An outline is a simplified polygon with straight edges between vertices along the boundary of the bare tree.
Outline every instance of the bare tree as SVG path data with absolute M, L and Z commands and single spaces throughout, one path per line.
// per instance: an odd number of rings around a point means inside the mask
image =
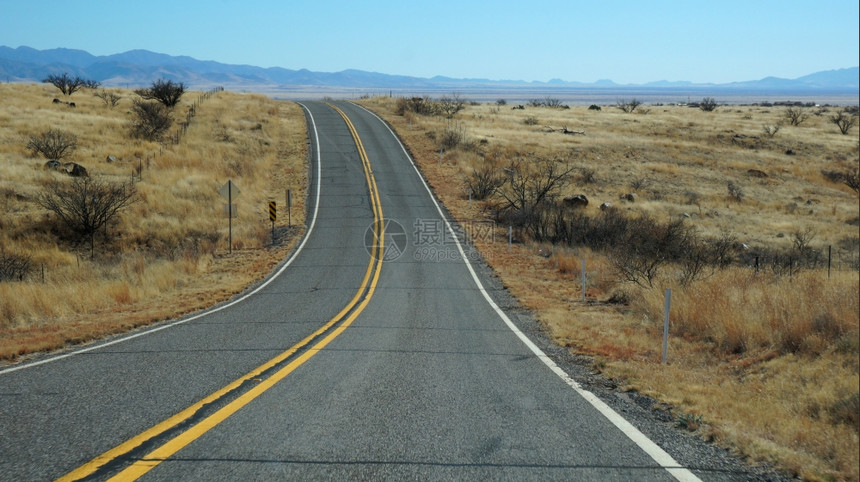
M 94 96 L 102 100 L 105 104 L 107 106 L 111 108 L 115 107 L 119 102 L 121 100 L 121 96 L 115 93 L 107 91 L 103 89 L 98 91 L 94 92 Z
M 842 173 L 842 182 L 856 192 L 860 194 L 860 170 L 856 169 L 853 172 L 849 170 Z
M 441 111 L 445 116 L 450 118 L 458 112 L 464 109 L 467 101 L 457 93 L 454 93 L 450 96 L 444 96 L 440 98 L 438 104 Z
M 81 237 L 88 237 L 90 242 L 91 257 L 93 256 L 95 233 L 109 222 L 123 209 L 134 201 L 136 192 L 134 185 L 129 183 L 114 183 L 89 177 L 74 178 L 71 182 L 55 182 L 47 186 L 45 190 L 37 195 L 36 202 L 46 209 L 52 212 L 70 229 Z
M 77 148 L 77 139 L 75 135 L 56 129 L 50 129 L 37 136 L 30 137 L 27 147 L 35 154 L 42 154 L 46 159 L 53 160 L 59 160 L 69 156 Z
M 135 93 L 147 100 L 156 100 L 168 108 L 171 109 L 176 106 L 186 90 L 185 84 L 181 82 L 175 83 L 170 80 L 159 79 L 153 82 L 149 88 L 135 90 Z
M 45 83 L 50 83 L 56 87 L 65 95 L 71 96 L 75 92 L 83 88 L 90 88 L 94 89 L 99 87 L 100 83 L 96 81 L 84 79 L 78 76 L 72 78 L 68 73 L 64 73 L 61 75 L 51 74 L 42 81 Z
M 707 112 L 711 112 L 715 110 L 718 106 L 718 105 L 715 99 L 710 97 L 705 97 L 699 104 L 699 108 L 703 111 Z
M 152 141 L 159 141 L 171 126 L 173 121 L 166 106 L 157 102 L 148 102 L 135 99 L 132 110 L 134 117 L 132 127 L 132 137 L 145 139 Z
M 857 116 L 848 113 L 844 111 L 840 111 L 839 113 L 831 116 L 830 119 L 831 122 L 837 125 L 843 135 L 846 135 L 851 128 L 856 124 L 857 120 Z
M 524 213 L 528 213 L 535 207 L 555 197 L 567 184 L 571 174 L 576 168 L 557 160 L 545 158 L 540 158 L 533 160 L 515 160 L 504 170 L 509 176 L 502 188 L 497 190 L 500 195 L 507 203 L 507 208 Z
M 807 119 L 808 119 L 809 115 L 806 110 L 801 107 L 788 107 L 785 112 L 784 115 L 789 124 L 793 126 L 798 126 Z
M 624 112 L 627 113 L 632 113 L 638 107 L 642 104 L 642 102 L 634 98 L 628 101 L 626 100 L 617 100 L 616 106 Z
M 766 124 L 762 126 L 762 131 L 764 135 L 768 138 L 773 138 L 782 126 L 781 122 L 776 124 Z

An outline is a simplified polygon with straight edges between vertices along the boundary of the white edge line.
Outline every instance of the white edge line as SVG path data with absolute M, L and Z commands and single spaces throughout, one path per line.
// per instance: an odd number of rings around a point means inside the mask
M 143 331 L 108 342 L 102 343 L 63 354 L 36 361 L 14 366 L 0 370 L 0 375 L 53 362 L 131 340 L 198 319 L 234 306 L 259 292 L 283 273 L 292 263 L 300 253 L 307 242 L 315 225 L 319 207 L 320 197 L 320 189 L 321 161 L 319 145 L 319 136 L 313 115 L 305 105 L 298 102 L 296 103 L 306 110 L 310 118 L 314 133 L 314 139 L 316 146 L 316 195 L 314 209 L 310 225 L 301 242 L 293 254 L 284 265 L 257 287 L 243 296 L 226 304 L 180 320 Z
M 516 336 L 547 366 L 619 429 L 656 462 L 673 476 L 680 481 L 702 481 L 688 469 L 681 466 L 677 461 L 639 430 L 590 391 L 583 389 L 580 385 L 552 360 L 523 333 L 517 327 L 506 314 L 493 300 L 479 279 L 457 237 L 453 236 L 454 240 L 461 256 L 478 289 L 488 303 Z M 353 104 L 363 109 L 378 119 L 389 131 L 400 146 L 428 193 L 443 221 L 450 232 L 454 231 L 439 204 L 417 166 L 400 140 L 387 123 L 371 111 L 357 104 Z

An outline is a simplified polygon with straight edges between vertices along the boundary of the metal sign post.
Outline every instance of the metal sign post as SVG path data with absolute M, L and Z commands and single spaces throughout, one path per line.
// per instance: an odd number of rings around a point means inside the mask
M 287 189 L 286 197 L 288 212 L 288 226 L 291 226 L 291 219 L 292 197 L 292 191 L 289 189 Z
M 236 216 L 236 212 L 234 204 L 232 202 L 234 196 L 238 196 L 241 192 L 235 184 L 230 179 L 218 191 L 220 195 L 228 200 L 227 206 L 228 228 L 228 235 L 229 253 L 232 254 L 232 218 Z

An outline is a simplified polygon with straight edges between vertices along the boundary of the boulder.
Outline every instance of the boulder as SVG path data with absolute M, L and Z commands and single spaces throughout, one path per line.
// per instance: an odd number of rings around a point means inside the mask
M 587 206 L 589 202 L 588 198 L 583 194 L 576 194 L 578 195 L 570 196 L 563 198 L 563 204 L 568 207 L 578 208 Z
M 66 173 L 73 177 L 89 177 L 86 168 L 76 163 L 66 163 L 64 166 Z

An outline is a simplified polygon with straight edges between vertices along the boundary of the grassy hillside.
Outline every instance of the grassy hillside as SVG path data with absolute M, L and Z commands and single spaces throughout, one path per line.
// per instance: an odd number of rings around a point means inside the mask
M 133 92 L 109 90 L 122 98 L 114 108 L 84 89 L 65 99 L 52 85 L 1 84 L 0 93 L 0 261 L 26 263 L 29 269 L 0 283 L 0 359 L 63 346 L 68 341 L 82 341 L 197 310 L 229 297 L 266 273 L 279 260 L 301 234 L 300 228 L 288 229 L 284 208 L 286 188 L 293 189 L 293 226 L 303 224 L 307 170 L 304 120 L 299 106 L 252 94 L 187 92 L 172 112 L 174 123 L 163 144 L 130 138 Z M 66 161 L 84 165 L 91 180 L 134 188 L 133 202 L 95 235 L 93 253 L 89 244 L 36 201 L 56 186 L 68 186 L 75 180 L 68 174 L 44 167 L 47 160 L 28 149 L 29 140 L 53 128 L 77 137 L 77 147 Z M 230 179 L 242 190 L 236 200 L 238 216 L 233 223 L 233 255 L 228 254 L 228 224 L 222 208 L 226 202 L 216 191 Z M 279 202 L 278 240 L 273 247 L 266 201 Z M 194 106 L 194 117 L 187 115 Z
M 474 238 L 475 244 L 512 292 L 544 322 L 559 344 L 593 359 L 594 367 L 613 378 L 623 389 L 648 393 L 672 410 L 678 424 L 756 461 L 769 462 L 806 479 L 858 480 L 858 419 L 860 388 L 858 262 L 858 193 L 840 180 L 838 173 L 857 173 L 859 159 L 857 126 L 843 136 L 829 118 L 837 108 L 806 108 L 807 119 L 795 127 L 787 123 L 786 107 L 722 106 L 711 112 L 685 106 L 641 106 L 631 114 L 612 106 L 559 108 L 490 104 L 471 105 L 451 116 L 418 113 L 401 99 L 375 98 L 362 101 L 392 124 L 407 145 L 439 197 L 460 222 L 496 220 L 497 233 Z M 518 198 L 512 184 L 541 170 L 540 165 L 568 173 L 553 201 L 537 205 L 532 211 L 512 209 L 509 200 Z M 642 276 L 641 257 L 625 257 L 658 236 L 666 240 L 671 229 L 681 250 L 664 249 L 651 279 Z M 673 289 L 668 364 L 660 364 L 665 288 Z M 713 253 L 714 245 L 725 247 L 719 262 L 710 257 L 690 279 L 691 252 Z M 482 201 L 474 199 L 481 178 L 498 176 L 497 190 Z M 587 302 L 580 301 L 581 258 L 587 262 Z M 615 234 L 637 241 L 626 244 L 607 236 L 602 243 L 588 243 L 588 236 Z M 572 207 L 561 199 L 583 193 L 590 201 L 586 207 Z M 508 249 L 507 225 L 514 226 L 515 244 Z M 523 191 L 534 190 L 545 177 L 534 177 Z M 832 255 L 830 276 L 827 270 L 828 246 Z M 629 275 L 629 268 L 638 268 L 639 277 Z

